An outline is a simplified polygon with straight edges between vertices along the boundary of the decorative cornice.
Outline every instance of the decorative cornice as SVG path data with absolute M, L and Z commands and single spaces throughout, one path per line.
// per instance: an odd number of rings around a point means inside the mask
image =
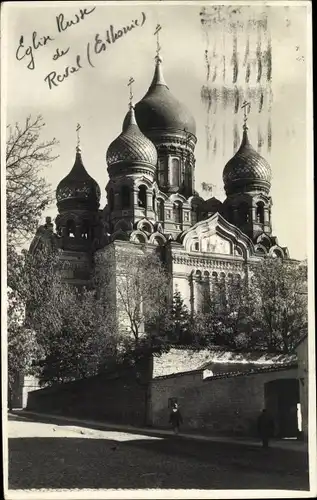
M 218 269 L 225 269 L 229 270 L 231 269 L 240 270 L 244 269 L 244 261 L 236 261 L 232 260 L 228 261 L 213 257 L 199 257 L 180 255 L 172 255 L 172 261 L 176 264 L 188 265 L 188 266 Z

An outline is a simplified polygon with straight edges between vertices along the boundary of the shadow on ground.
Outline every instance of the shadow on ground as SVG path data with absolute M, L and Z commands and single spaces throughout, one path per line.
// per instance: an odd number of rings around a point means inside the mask
M 74 432 L 74 437 L 16 438 L 9 439 L 9 489 L 54 488 L 126 488 L 141 489 L 145 488 L 184 489 L 282 489 L 304 490 L 308 488 L 307 464 L 305 454 L 273 449 L 265 450 L 230 444 L 188 441 L 178 437 L 158 439 L 135 439 L 131 441 L 120 442 L 110 439 L 78 438 Z

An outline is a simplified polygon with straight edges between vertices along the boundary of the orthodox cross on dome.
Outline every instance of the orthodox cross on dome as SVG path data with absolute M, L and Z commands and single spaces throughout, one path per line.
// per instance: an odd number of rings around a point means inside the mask
M 79 132 L 81 128 L 81 126 L 78 122 L 77 124 L 76 130 L 77 136 L 77 148 L 76 146 L 77 151 L 80 151 L 80 137 Z
M 132 100 L 133 100 L 133 96 L 132 85 L 135 81 L 132 76 L 131 78 L 130 76 L 130 78 L 127 85 L 128 85 L 130 91 L 129 102 L 129 108 L 131 109 L 133 107 Z
M 157 24 L 156 29 L 154 33 L 157 39 L 157 46 L 155 59 L 157 63 L 158 62 L 161 61 L 160 54 L 161 47 L 159 41 L 159 33 L 162 28 L 160 24 Z
M 247 129 L 247 124 L 248 116 L 250 112 L 251 106 L 251 102 L 249 102 L 245 100 L 240 108 L 244 110 L 244 123 L 243 128 L 246 129 Z

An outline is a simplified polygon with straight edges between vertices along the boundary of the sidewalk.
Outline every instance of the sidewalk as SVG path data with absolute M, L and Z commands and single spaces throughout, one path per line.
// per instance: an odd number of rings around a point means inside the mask
M 106 423 L 99 421 L 80 419 L 72 417 L 40 413 L 24 410 L 11 410 L 7 415 L 17 416 L 28 419 L 32 419 L 32 417 L 39 419 L 53 421 L 60 425 L 70 425 L 103 431 L 111 430 L 151 436 L 160 437 L 171 437 L 175 435 L 171 430 L 140 427 L 136 427 L 123 424 Z M 246 437 L 233 437 L 204 435 L 197 433 L 192 433 L 187 431 L 178 433 L 178 437 L 191 440 L 213 442 L 219 442 L 243 445 L 261 447 L 261 443 L 257 440 Z M 269 447 L 295 451 L 307 452 L 307 445 L 303 441 L 293 440 L 272 440 Z

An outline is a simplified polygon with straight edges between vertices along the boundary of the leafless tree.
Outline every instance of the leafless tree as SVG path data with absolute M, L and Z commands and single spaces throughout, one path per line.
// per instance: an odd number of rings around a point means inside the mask
M 8 125 L 7 130 L 6 153 L 6 185 L 7 229 L 8 243 L 14 245 L 20 245 L 35 232 L 38 223 L 43 211 L 52 202 L 52 192 L 43 175 L 43 171 L 58 157 L 52 153 L 57 143 L 55 138 L 49 141 L 44 141 L 40 139 L 45 124 L 41 116 L 34 118 L 28 115 L 23 126 L 17 123 L 13 126 Z

